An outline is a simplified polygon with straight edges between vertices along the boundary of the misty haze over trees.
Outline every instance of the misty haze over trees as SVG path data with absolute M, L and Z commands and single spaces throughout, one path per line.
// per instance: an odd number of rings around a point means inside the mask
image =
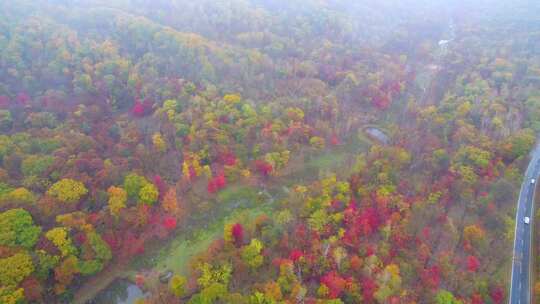
M 517 196 L 540 126 L 540 4 L 532 1 L 324 0 L 53 0 L 47 1 L 3 0 L 0 5 L 0 303 L 236 303 L 243 304 L 306 303 L 495 303 L 508 303 Z M 540 298 L 540 282 L 530 291 Z

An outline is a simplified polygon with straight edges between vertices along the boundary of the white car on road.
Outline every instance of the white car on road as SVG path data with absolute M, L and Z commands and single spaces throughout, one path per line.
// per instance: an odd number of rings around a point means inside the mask
M 535 179 L 531 179 L 530 182 L 531 184 L 535 184 Z
M 524 223 L 528 225 L 530 222 L 530 218 L 528 217 L 524 217 Z

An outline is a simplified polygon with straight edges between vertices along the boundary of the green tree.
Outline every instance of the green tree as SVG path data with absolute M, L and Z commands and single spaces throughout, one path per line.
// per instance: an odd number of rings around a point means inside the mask
M 531 128 L 533 128 L 536 132 L 540 132 L 540 95 L 535 95 L 537 96 L 532 96 L 528 98 L 526 102 L 527 110 L 526 112 L 528 120 L 529 123 Z
M 255 269 L 259 267 L 263 264 L 264 259 L 261 253 L 263 246 L 262 242 L 257 239 L 252 239 L 249 245 L 245 246 L 242 250 L 241 254 L 242 258 L 251 268 Z
M 141 189 L 140 188 L 139 197 L 141 202 L 147 205 L 154 205 L 157 200 L 159 196 L 159 193 L 155 185 L 151 183 L 145 183 Z
M 87 261 L 80 261 L 78 266 L 79 270 L 82 275 L 92 275 L 97 273 L 103 269 L 103 264 L 101 261 L 97 260 L 89 260 Z
M 143 177 L 135 173 L 129 173 L 124 179 L 124 187 L 123 187 L 127 193 L 129 199 L 138 199 L 139 192 L 144 185 L 148 183 L 148 181 Z
M 0 110 L 0 131 L 5 132 L 9 131 L 11 128 L 13 124 L 13 119 L 10 111 L 8 110 Z
M 32 217 L 26 210 L 18 208 L 9 210 L 0 214 L 0 245 L 9 246 L 20 246 L 29 249 L 35 245 L 41 232 L 41 227 L 34 225 Z
M 254 294 L 249 297 L 249 304 L 276 304 L 277 302 L 264 294 L 260 292 L 255 292 Z
M 488 151 L 469 145 L 470 146 L 461 146 L 457 152 L 456 157 L 459 162 L 466 165 L 469 165 L 484 169 L 488 166 L 490 161 L 493 155 Z
M 38 155 L 30 155 L 23 160 L 21 164 L 21 170 L 25 176 L 30 176 L 34 175 L 38 176 L 43 174 L 54 162 L 54 157 L 49 155 L 42 156 Z
M 93 231 L 87 233 L 88 243 L 89 241 L 90 245 L 94 251 L 95 255 L 95 259 L 96 259 L 104 263 L 108 261 L 112 258 L 112 253 L 111 253 L 109 245 L 105 242 L 97 232 Z
M 329 222 L 329 218 L 327 212 L 323 209 L 319 209 L 312 213 L 308 220 L 308 223 L 311 229 L 318 231 L 322 231 L 325 225 Z
M 38 250 L 36 253 L 37 258 L 36 273 L 36 274 L 39 278 L 44 280 L 48 278 L 51 270 L 57 266 L 60 260 L 60 257 L 55 255 L 51 255 L 46 252 L 47 251 L 42 250 Z
M 440 290 L 436 295 L 435 299 L 435 303 L 438 304 L 462 304 L 462 302 L 455 298 L 453 294 L 445 290 Z
M 188 304 L 209 304 L 218 303 L 218 300 L 223 299 L 227 294 L 227 288 L 224 284 L 218 283 L 214 283 L 203 289 L 202 289 L 200 293 L 194 295 L 188 302 Z
M 506 158 L 510 159 L 514 159 L 519 157 L 526 156 L 533 147 L 536 140 L 535 132 L 530 129 L 522 129 L 508 137 L 504 143 L 502 149 L 504 154 Z
M 0 199 L 5 196 L 7 195 L 14 190 L 14 188 L 7 184 L 2 182 L 0 182 Z

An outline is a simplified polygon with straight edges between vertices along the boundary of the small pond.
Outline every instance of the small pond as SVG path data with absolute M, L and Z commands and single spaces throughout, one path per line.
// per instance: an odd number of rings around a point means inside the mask
M 374 138 L 383 144 L 389 144 L 390 140 L 390 139 L 384 132 L 379 129 L 373 127 L 369 127 L 365 129 L 365 132 L 370 136 Z
M 146 295 L 138 286 L 126 280 L 116 280 L 110 285 L 93 300 L 87 304 L 132 304 L 138 299 L 145 297 Z

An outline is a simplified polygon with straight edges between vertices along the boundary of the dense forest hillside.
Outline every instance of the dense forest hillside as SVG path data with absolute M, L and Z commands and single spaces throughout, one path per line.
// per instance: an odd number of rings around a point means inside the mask
M 0 1 L 0 303 L 123 303 L 102 294 L 108 285 L 125 278 L 145 294 L 136 303 L 232 303 L 261 304 L 284 303 L 505 303 L 508 299 L 517 196 L 523 173 L 540 128 L 540 5 L 526 1 L 273 0 L 76 0 L 26 1 Z

